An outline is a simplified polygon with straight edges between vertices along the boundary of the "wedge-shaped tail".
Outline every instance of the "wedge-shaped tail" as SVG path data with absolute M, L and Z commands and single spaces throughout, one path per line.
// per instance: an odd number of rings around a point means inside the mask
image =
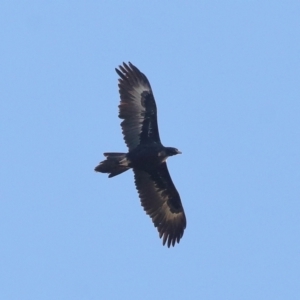
M 103 173 L 109 173 L 109 178 L 113 177 L 122 173 L 131 168 L 129 167 L 128 166 L 128 161 L 126 155 L 126 153 L 116 153 L 112 152 L 114 153 L 103 153 L 106 158 L 106 160 L 102 161 L 95 169 L 95 171 Z

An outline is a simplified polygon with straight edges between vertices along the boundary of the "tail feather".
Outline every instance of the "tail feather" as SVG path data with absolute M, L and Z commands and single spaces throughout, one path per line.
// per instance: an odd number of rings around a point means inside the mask
M 103 173 L 109 173 L 109 178 L 121 174 L 131 168 L 129 167 L 128 166 L 128 162 L 126 157 L 126 153 L 103 153 L 106 158 L 106 160 L 102 161 L 95 169 L 95 171 Z

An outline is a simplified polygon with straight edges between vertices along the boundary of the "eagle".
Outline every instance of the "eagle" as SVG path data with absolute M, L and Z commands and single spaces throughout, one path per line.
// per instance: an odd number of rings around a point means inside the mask
M 95 171 L 103 173 L 108 173 L 110 178 L 132 169 L 134 174 L 135 184 L 142 205 L 145 211 L 151 218 L 158 231 L 163 244 L 169 247 L 179 243 L 186 227 L 186 218 L 179 194 L 172 180 L 167 167 L 166 161 L 169 156 L 173 156 L 182 153 L 176 148 L 163 146 L 160 139 L 157 118 L 157 108 L 153 93 L 149 82 L 147 78 L 139 69 L 129 62 L 128 64 L 124 63 L 115 69 L 119 76 L 119 80 L 118 84 L 120 97 L 119 112 L 119 118 L 123 120 L 121 124 L 123 136 L 128 149 L 128 153 L 110 152 L 105 152 L 104 155 L 107 158 L 95 167 Z

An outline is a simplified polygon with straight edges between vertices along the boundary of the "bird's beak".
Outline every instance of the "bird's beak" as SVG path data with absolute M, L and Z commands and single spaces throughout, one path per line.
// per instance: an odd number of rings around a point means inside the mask
M 182 152 L 178 150 L 177 149 L 177 154 L 182 154 Z

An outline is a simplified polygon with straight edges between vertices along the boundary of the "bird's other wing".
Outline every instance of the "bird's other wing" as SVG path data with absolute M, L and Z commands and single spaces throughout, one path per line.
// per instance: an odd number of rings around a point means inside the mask
M 174 246 L 177 241 L 178 244 L 182 237 L 186 226 L 186 219 L 183 207 L 178 193 L 169 174 L 166 163 L 162 163 L 158 169 L 149 173 L 141 170 L 133 169 L 135 176 L 135 184 L 141 200 L 142 205 L 147 214 L 151 217 L 153 222 L 159 233 L 160 238 L 163 238 L 163 246 L 166 242 L 168 247 Z
M 123 63 L 116 71 L 119 76 L 119 91 L 121 100 L 119 106 L 119 117 L 124 120 L 121 123 L 124 139 L 130 151 L 140 144 L 145 143 L 145 144 L 152 141 L 156 142 L 160 142 L 157 121 L 157 110 L 155 101 L 150 84 L 146 76 L 142 73 L 133 65 L 129 61 L 129 64 Z

